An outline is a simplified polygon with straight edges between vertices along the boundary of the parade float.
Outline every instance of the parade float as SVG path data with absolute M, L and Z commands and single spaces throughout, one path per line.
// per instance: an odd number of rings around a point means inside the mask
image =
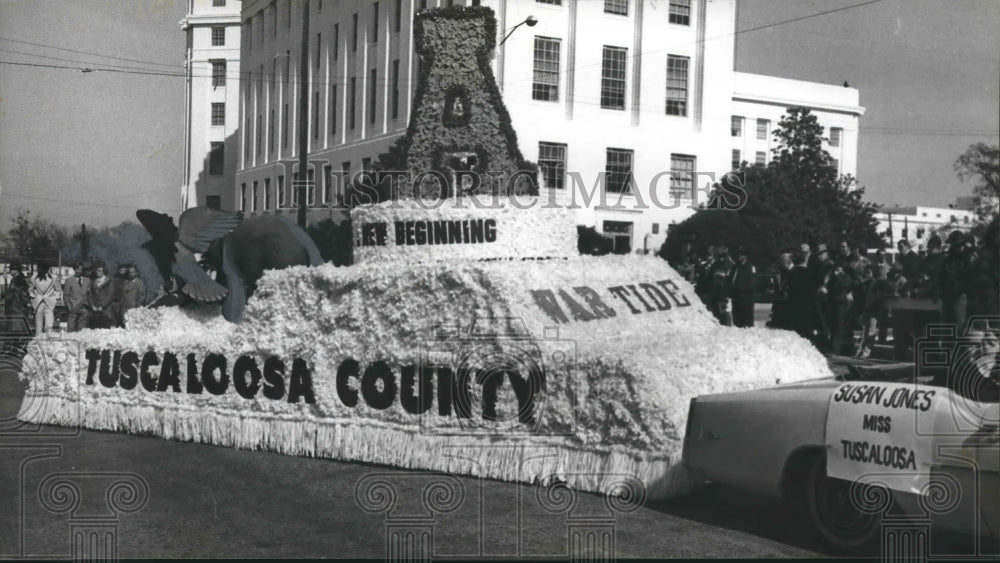
M 129 310 L 126 329 L 90 330 L 33 341 L 22 372 L 29 385 L 18 417 L 23 421 L 156 435 L 164 438 L 532 483 L 556 479 L 581 490 L 606 493 L 626 487 L 649 498 L 667 498 L 690 487 L 680 459 L 690 399 L 701 394 L 752 389 L 831 375 L 822 355 L 791 332 L 722 327 L 700 303 L 690 285 L 663 260 L 650 256 L 580 256 L 572 209 L 532 196 L 521 171 L 527 169 L 488 65 L 496 34 L 492 12 L 482 7 L 421 11 L 416 20 L 416 43 L 423 59 L 413 118 L 398 151 L 410 172 L 437 171 L 401 179 L 392 198 L 353 209 L 355 265 L 292 266 L 262 273 L 237 324 L 222 318 L 219 305 Z M 495 182 L 464 184 L 460 172 L 491 173 Z

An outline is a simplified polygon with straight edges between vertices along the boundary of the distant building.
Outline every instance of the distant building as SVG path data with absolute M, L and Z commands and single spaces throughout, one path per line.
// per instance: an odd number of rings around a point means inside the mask
M 857 89 L 734 72 L 736 0 L 541 0 L 534 2 L 522 0 L 311 0 L 309 19 L 308 153 L 317 187 L 307 195 L 311 219 L 329 216 L 342 197 L 344 178 L 365 168 L 407 130 L 417 72 L 411 27 L 417 10 L 446 5 L 484 5 L 495 10 L 498 40 L 531 15 L 538 25 L 519 27 L 495 52 L 491 63 L 525 158 L 539 163 L 543 190 L 575 194 L 579 224 L 592 225 L 615 241 L 616 252 L 655 251 L 665 238 L 669 226 L 691 216 L 697 203 L 705 202 L 712 177 L 718 179 L 741 161 L 769 160 L 773 131 L 787 106 L 811 107 L 826 128 L 829 148 L 843 174 L 856 172 L 858 121 L 863 112 Z M 291 188 L 297 160 L 299 79 L 303 2 L 288 0 L 244 0 L 241 14 L 243 34 L 238 168 L 234 189 L 234 206 L 248 213 L 294 213 L 296 195 Z
M 886 243 L 892 247 L 888 252 L 895 252 L 895 246 L 902 239 L 908 239 L 914 249 L 925 249 L 929 238 L 936 233 L 945 240 L 949 230 L 960 230 L 967 231 L 971 229 L 976 219 L 975 211 L 959 209 L 957 204 L 954 208 L 945 208 L 918 206 L 901 207 L 901 206 L 884 208 L 874 216 L 878 222 L 876 229 Z
M 186 71 L 184 157 L 184 169 L 181 194 L 181 209 L 203 206 L 221 209 L 234 209 L 233 187 L 239 152 L 238 145 L 240 74 L 240 20 L 241 0 L 188 0 L 188 13 L 179 23 L 186 34 Z

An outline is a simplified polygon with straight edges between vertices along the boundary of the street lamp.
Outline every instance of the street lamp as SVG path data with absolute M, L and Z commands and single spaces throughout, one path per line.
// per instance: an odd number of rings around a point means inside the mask
M 526 24 L 530 27 L 535 26 L 539 21 L 533 16 L 529 15 L 525 20 L 519 23 L 512 28 L 506 35 L 499 45 L 503 45 L 506 41 L 516 29 L 522 25 Z

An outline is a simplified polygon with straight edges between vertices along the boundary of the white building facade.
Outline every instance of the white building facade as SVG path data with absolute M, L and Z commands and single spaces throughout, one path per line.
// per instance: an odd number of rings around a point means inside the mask
M 539 163 L 543 190 L 554 190 L 579 206 L 578 220 L 615 239 L 617 252 L 655 251 L 665 238 L 668 226 L 686 219 L 707 197 L 710 184 L 732 169 L 735 149 L 745 155 L 772 148 L 771 133 L 787 106 L 812 107 L 829 131 L 838 130 L 839 144 L 830 148 L 843 173 L 855 173 L 858 121 L 862 113 L 856 89 L 779 79 L 734 72 L 736 0 L 325 0 L 309 1 L 308 152 L 316 187 L 309 195 L 310 219 L 333 215 L 345 176 L 363 169 L 407 130 L 416 77 L 412 24 L 416 10 L 447 5 L 484 5 L 495 10 L 499 43 L 510 30 L 533 15 L 536 26 L 521 25 L 495 52 L 493 69 L 525 158 Z M 241 18 L 243 29 L 239 165 L 234 188 L 234 207 L 249 213 L 294 213 L 295 199 L 291 185 L 297 160 L 299 77 L 304 2 L 300 0 L 244 0 Z M 740 134 L 754 133 L 758 118 L 770 122 L 767 141 L 734 137 L 735 115 L 746 120 Z
M 898 242 L 903 239 L 907 239 L 915 250 L 924 250 L 930 237 L 937 233 L 944 241 L 951 230 L 961 230 L 967 232 L 975 225 L 976 215 L 974 211 L 957 207 L 947 208 L 919 206 L 885 207 L 874 216 L 878 222 L 877 231 L 889 247 L 886 252 L 895 253 Z
M 240 0 L 188 0 L 187 16 L 179 23 L 186 34 L 186 54 L 184 164 L 181 194 L 181 209 L 204 206 L 220 209 L 231 209 L 235 207 L 233 188 L 238 161 L 239 96 L 240 88 L 240 13 L 242 6 Z

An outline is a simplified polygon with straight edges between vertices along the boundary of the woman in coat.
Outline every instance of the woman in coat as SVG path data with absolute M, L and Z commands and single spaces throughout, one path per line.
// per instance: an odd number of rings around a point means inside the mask
M 31 302 L 35 317 L 35 335 L 38 336 L 51 331 L 54 321 L 54 311 L 59 293 L 59 285 L 50 273 L 50 265 L 41 262 L 38 266 L 37 274 L 30 284 Z
M 99 265 L 94 268 L 94 277 L 87 295 L 86 301 L 90 314 L 87 328 L 110 328 L 116 325 L 116 321 L 112 305 L 116 286 L 106 274 L 105 268 Z

